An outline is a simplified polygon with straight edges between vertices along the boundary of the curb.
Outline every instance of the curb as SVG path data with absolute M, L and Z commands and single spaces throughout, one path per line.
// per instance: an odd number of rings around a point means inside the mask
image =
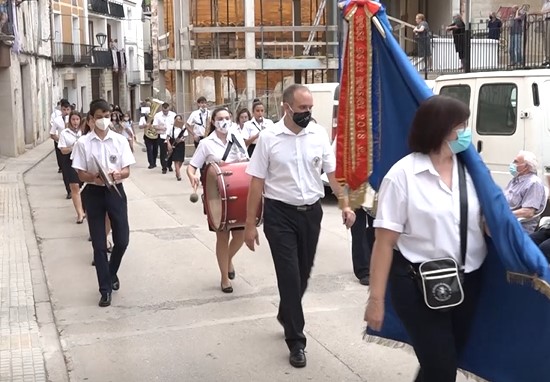
M 20 184 L 20 191 L 21 201 L 26 200 L 21 205 L 25 230 L 25 236 L 29 259 L 35 304 L 36 319 L 40 330 L 40 338 L 47 380 L 58 382 L 66 382 L 70 381 L 68 368 L 66 363 L 62 346 L 53 311 L 53 306 L 42 260 L 42 256 L 36 235 L 33 216 L 28 195 L 27 185 L 25 181 L 25 175 L 52 154 L 53 147 L 43 155 L 39 156 L 35 162 L 30 164 L 18 174 L 18 181 Z

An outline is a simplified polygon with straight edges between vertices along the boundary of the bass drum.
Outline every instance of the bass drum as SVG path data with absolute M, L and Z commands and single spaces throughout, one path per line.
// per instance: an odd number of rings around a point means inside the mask
M 239 162 L 237 163 L 228 163 L 224 164 L 210 163 L 205 167 L 204 184 L 204 205 L 210 227 L 215 231 L 221 231 L 244 227 L 246 221 L 247 199 L 248 191 L 251 177 L 245 171 L 249 162 Z M 256 225 L 259 226 L 263 220 L 263 198 L 256 215 Z

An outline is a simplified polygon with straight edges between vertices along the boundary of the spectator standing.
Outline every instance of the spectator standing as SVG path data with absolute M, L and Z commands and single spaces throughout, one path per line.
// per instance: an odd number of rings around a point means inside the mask
M 424 58 L 425 62 L 425 68 L 428 70 L 432 70 L 432 57 L 431 46 L 430 31 L 429 26 L 425 18 L 424 14 L 418 13 L 415 18 L 417 25 L 413 30 L 415 37 L 417 41 L 418 53 L 418 57 Z
M 459 69 L 464 69 L 464 61 L 466 45 L 465 40 L 466 37 L 465 32 L 465 24 L 460 14 L 456 14 L 453 18 L 453 22 L 447 27 L 447 31 L 452 31 L 455 50 L 458 53 L 461 65 Z
M 489 17 L 489 22 L 488 20 L 487 26 L 489 31 L 488 33 L 488 37 L 489 39 L 500 40 L 501 31 L 502 25 L 502 20 L 498 19 L 495 12 L 492 12 Z
M 523 51 L 522 47 L 523 43 L 522 39 L 523 35 L 523 29 L 526 16 L 525 12 L 516 5 L 511 8 L 513 9 L 510 32 L 510 66 L 517 66 L 523 64 Z

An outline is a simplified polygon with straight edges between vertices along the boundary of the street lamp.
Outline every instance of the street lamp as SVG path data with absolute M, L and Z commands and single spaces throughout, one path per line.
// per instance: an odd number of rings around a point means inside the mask
M 101 48 L 105 42 L 107 37 L 107 35 L 101 32 L 99 33 L 97 33 L 96 36 L 97 41 Z

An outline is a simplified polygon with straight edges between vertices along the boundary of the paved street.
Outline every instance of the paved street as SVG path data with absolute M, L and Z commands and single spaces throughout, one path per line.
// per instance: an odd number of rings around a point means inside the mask
M 254 253 L 242 248 L 235 261 L 237 276 L 233 283 L 235 292 L 228 296 L 219 290 L 219 276 L 214 251 L 214 234 L 207 231 L 201 205 L 189 203 L 190 187 L 186 181 L 176 182 L 173 173 L 162 175 L 159 169 L 147 170 L 144 152 L 136 151 L 138 162 L 125 186 L 128 195 L 131 234 L 130 243 L 120 271 L 121 289 L 113 294 L 113 305 L 107 309 L 97 307 L 99 296 L 86 225 L 75 225 L 76 216 L 71 201 L 66 200 L 61 175 L 57 173 L 53 153 L 25 174 L 24 179 L 31 209 L 20 211 L 23 225 L 7 230 L 5 217 L 2 234 L 12 241 L 7 259 L 5 245 L 2 254 L 2 346 L 0 356 L 1 380 L 43 380 L 44 366 L 38 346 L 42 348 L 49 381 L 73 381 L 352 381 L 411 381 L 416 368 L 415 358 L 403 351 L 365 343 L 361 339 L 363 310 L 368 289 L 356 282 L 352 272 L 347 234 L 341 223 L 335 200 L 325 201 L 323 227 L 312 279 L 305 297 L 308 367 L 294 370 L 288 363 L 288 353 L 281 328 L 275 319 L 278 297 L 273 266 L 266 240 L 262 234 L 260 248 Z M 34 366 L 35 379 L 8 378 L 4 371 L 7 357 L 17 356 L 6 343 L 6 330 L 14 325 L 12 318 L 6 321 L 5 291 L 7 268 L 23 273 L 18 281 L 10 281 L 11 295 L 9 310 L 26 308 L 30 327 L 26 335 L 31 340 L 28 350 L 37 357 L 26 356 Z M 11 250 L 27 236 L 27 247 L 31 248 L 35 232 L 48 290 L 41 280 L 40 258 L 28 252 L 30 267 L 14 265 L 22 255 Z M 40 303 L 50 306 L 50 297 L 54 320 L 40 310 Z M 0 185 L 4 202 L 7 182 L 3 176 Z M 34 226 L 25 224 L 25 213 L 32 214 Z M 33 281 L 35 301 L 29 291 L 29 273 Z M 64 372 L 60 348 L 68 371 Z M 39 317 L 32 316 L 36 304 Z M 39 321 L 40 341 L 35 325 Z M 47 153 L 46 146 L 35 148 Z M 13 201 L 25 206 L 26 200 Z M 58 332 L 52 330 L 54 322 Z

